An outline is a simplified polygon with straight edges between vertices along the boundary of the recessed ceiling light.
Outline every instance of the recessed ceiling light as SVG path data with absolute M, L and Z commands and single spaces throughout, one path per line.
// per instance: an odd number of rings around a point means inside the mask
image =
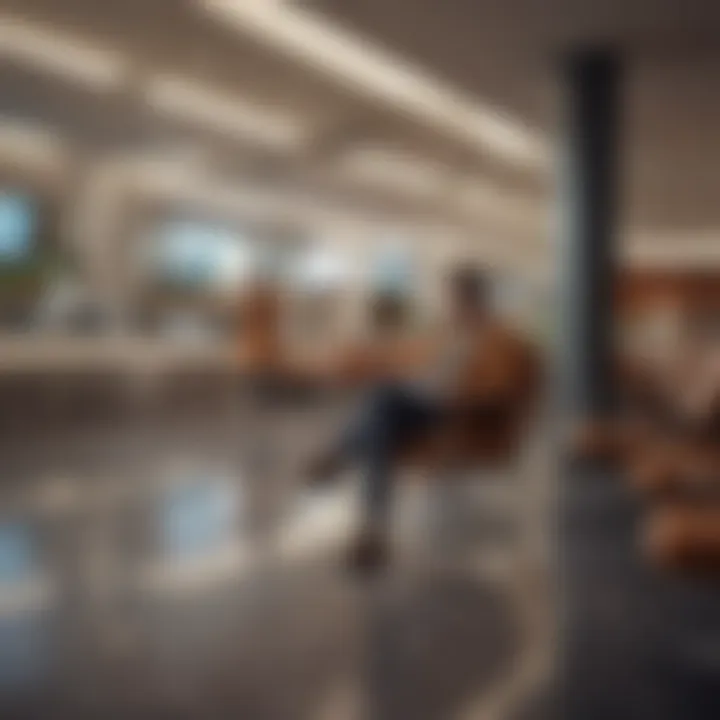
M 455 203 L 459 210 L 480 219 L 487 218 L 509 221 L 511 224 L 529 227 L 540 227 L 543 219 L 543 203 L 521 192 L 505 189 L 482 180 L 473 179 L 459 184 L 453 193 Z
M 98 90 L 114 89 L 125 79 L 128 65 L 122 53 L 89 42 L 84 38 L 13 16 L 0 16 L 0 56 L 10 61 L 37 69 L 49 74 Z
M 260 107 L 241 98 L 180 76 L 167 74 L 156 76 L 150 79 L 146 87 L 145 96 L 147 102 L 154 110 L 196 123 L 234 137 L 267 145 L 280 149 L 294 149 L 302 146 L 307 140 L 307 131 L 304 126 L 293 119 L 269 109 Z
M 406 153 L 379 148 L 368 147 L 355 149 L 343 155 L 338 164 L 339 171 L 346 177 L 396 191 L 401 194 L 428 197 L 439 197 L 450 188 L 450 173 L 442 166 Z

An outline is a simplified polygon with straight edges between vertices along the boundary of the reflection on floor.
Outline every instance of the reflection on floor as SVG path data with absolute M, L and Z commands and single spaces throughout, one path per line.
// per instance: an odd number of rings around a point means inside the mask
M 300 451 L 325 421 L 298 413 L 259 424 L 197 421 L 162 429 L 140 424 L 103 438 L 82 437 L 75 442 L 29 444 L 10 453 L 12 472 L 2 484 L 3 511 L 0 517 L 0 712 L 3 717 L 240 718 L 251 720 L 290 720 L 502 718 L 505 712 L 491 701 L 502 692 L 518 695 L 528 642 L 544 621 L 525 612 L 523 602 L 530 596 L 537 612 L 538 575 L 529 566 L 519 570 L 514 535 L 500 528 L 494 565 L 480 562 L 487 537 L 458 529 L 491 524 L 452 515 L 451 530 L 427 514 L 427 491 L 418 486 L 401 501 L 399 556 L 391 574 L 367 585 L 346 576 L 337 559 L 352 526 L 354 509 L 352 482 L 322 496 L 302 491 L 292 470 Z M 531 683 L 548 657 L 534 655 Z

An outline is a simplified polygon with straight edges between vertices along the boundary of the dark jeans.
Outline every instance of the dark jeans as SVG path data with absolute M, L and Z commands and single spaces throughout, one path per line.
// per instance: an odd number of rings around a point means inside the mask
M 411 386 L 394 383 L 377 387 L 368 394 L 343 437 L 341 449 L 346 456 L 360 464 L 364 472 L 363 483 L 364 506 L 368 521 L 383 524 L 387 521 L 391 503 L 393 474 L 393 465 L 399 450 L 408 443 L 421 437 L 437 424 L 442 414 L 440 406 Z

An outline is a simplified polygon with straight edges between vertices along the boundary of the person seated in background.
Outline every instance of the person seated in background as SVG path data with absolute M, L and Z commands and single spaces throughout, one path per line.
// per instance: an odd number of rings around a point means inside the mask
M 641 545 L 655 563 L 667 568 L 716 574 L 720 569 L 720 343 L 694 343 L 690 337 L 679 361 L 672 370 L 656 380 L 656 393 L 662 402 L 652 405 L 664 411 L 645 418 L 639 423 L 624 423 L 618 420 L 589 424 L 582 431 L 577 449 L 583 457 L 616 461 L 627 473 L 629 483 L 647 503 L 641 529 Z
M 639 490 L 652 494 L 678 490 L 678 485 L 714 484 L 720 477 L 720 345 L 700 342 L 689 337 L 681 355 L 673 366 L 654 378 L 650 388 L 654 397 L 649 410 L 632 419 L 615 418 L 602 422 L 590 421 L 581 428 L 574 449 L 582 456 L 619 462 L 629 470 L 630 480 Z
M 688 363 L 668 379 L 668 394 L 672 399 L 672 403 L 690 431 L 706 434 L 717 428 L 720 421 L 720 342 L 716 341 L 714 343 L 692 349 Z
M 644 531 L 645 548 L 655 562 L 665 567 L 711 574 L 716 577 L 720 569 L 720 343 L 716 342 L 701 353 L 693 353 L 694 357 L 678 378 L 680 388 L 675 405 L 685 421 L 682 435 L 669 449 L 657 447 L 655 463 L 645 470 L 645 485 L 654 491 L 659 500 L 647 515 Z
M 350 549 L 349 562 L 358 569 L 374 569 L 383 565 L 388 557 L 388 536 L 395 465 L 399 454 L 411 444 L 423 440 L 465 413 L 476 410 L 489 415 L 506 403 L 516 382 L 520 347 L 526 348 L 515 334 L 500 321 L 491 308 L 489 280 L 481 271 L 462 266 L 450 274 L 446 287 L 447 312 L 441 327 L 421 340 L 375 358 L 364 367 L 374 384 L 344 430 L 307 468 L 308 480 L 315 484 L 329 481 L 348 465 L 355 463 L 363 470 L 363 517 L 359 534 Z M 452 462 L 453 448 L 447 444 L 447 461 Z

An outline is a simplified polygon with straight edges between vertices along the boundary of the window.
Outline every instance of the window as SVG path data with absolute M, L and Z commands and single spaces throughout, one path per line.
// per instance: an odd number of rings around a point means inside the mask
M 17 522 L 0 523 L 0 590 L 22 583 L 30 579 L 35 570 L 35 556 L 33 539 L 31 533 L 31 529 L 23 523 Z
M 413 297 L 415 289 L 415 269 L 413 256 L 407 246 L 400 244 L 385 244 L 378 252 L 371 267 L 370 284 L 372 299 L 370 310 L 370 319 L 372 326 L 376 331 L 387 332 L 395 332 L 406 328 L 413 319 L 414 309 Z
M 413 285 L 415 278 L 415 269 L 412 255 L 408 248 L 402 245 L 390 244 L 382 247 L 378 252 L 374 260 L 371 270 L 371 277 L 372 289 L 375 294 L 383 296 L 389 296 L 408 298 L 413 292 Z
M 334 290 L 343 285 L 347 279 L 349 272 L 347 260 L 342 254 L 331 248 L 321 246 L 312 248 L 309 252 L 299 259 L 294 275 L 295 282 L 304 290 L 311 292 L 318 292 Z
M 0 264 L 14 264 L 26 262 L 31 258 L 35 242 L 36 218 L 36 211 L 31 200 L 27 196 L 6 192 L 0 192 Z
M 251 243 L 230 229 L 197 223 L 176 221 L 164 224 L 151 240 L 147 259 L 149 273 L 163 285 L 192 290 L 203 290 L 213 292 L 232 292 L 240 289 L 254 269 L 255 259 Z
M 291 267 L 290 278 L 291 285 L 294 292 L 292 304 L 288 309 L 290 321 L 286 327 L 291 335 L 307 346 L 316 346 L 332 338 L 342 317 L 341 309 L 346 299 L 343 291 L 349 279 L 350 271 L 348 259 L 342 251 L 325 244 L 318 243 L 300 250 Z
M 57 272 L 58 256 L 46 242 L 38 242 L 38 208 L 32 196 L 10 190 L 0 190 L 0 327 L 24 331 L 35 327 L 35 307 L 44 290 L 46 281 Z
M 184 345 L 203 345 L 209 342 L 228 340 L 235 332 L 240 295 L 257 269 L 258 259 L 255 244 L 240 231 L 227 225 L 171 217 L 153 225 L 144 237 L 136 255 L 139 285 L 135 303 L 135 323 L 144 331 Z

